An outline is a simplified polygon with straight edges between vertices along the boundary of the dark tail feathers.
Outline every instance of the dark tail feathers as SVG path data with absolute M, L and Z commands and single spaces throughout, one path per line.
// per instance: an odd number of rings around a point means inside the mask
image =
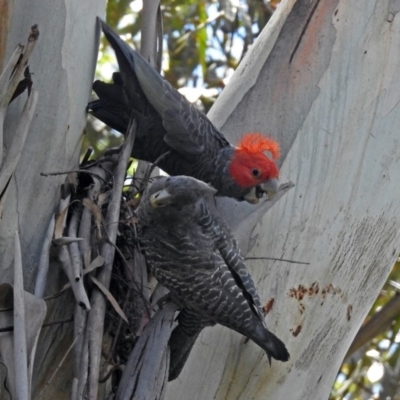
M 254 337 L 249 337 L 262 348 L 266 351 L 270 364 L 271 362 L 271 358 L 284 362 L 289 360 L 290 355 L 284 343 L 276 336 L 262 325 L 260 324 L 255 331 Z
M 194 336 L 187 336 L 184 330 L 179 324 L 172 333 L 169 341 L 170 355 L 169 381 L 176 379 L 180 374 L 187 360 L 195 342 L 202 329 L 202 327 Z

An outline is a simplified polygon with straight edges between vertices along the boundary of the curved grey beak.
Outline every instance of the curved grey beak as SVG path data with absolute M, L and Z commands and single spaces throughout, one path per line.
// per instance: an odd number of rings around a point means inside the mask
M 248 203 L 253 204 L 257 204 L 259 201 L 260 200 L 258 196 L 257 198 L 257 192 L 256 187 L 253 187 L 244 197 L 244 198 Z
M 162 207 L 171 204 L 172 195 L 166 190 L 164 189 L 162 190 L 157 192 L 150 196 L 149 201 L 150 204 L 152 208 Z
M 275 196 L 279 189 L 279 183 L 278 179 L 272 179 L 268 181 L 259 185 L 260 188 L 268 195 L 268 199 L 270 199 Z
M 279 183 L 278 179 L 272 179 L 268 181 L 258 185 L 257 187 L 253 187 L 244 197 L 244 201 L 245 200 L 249 203 L 253 204 L 257 204 L 262 196 L 263 198 L 263 193 L 266 193 L 269 199 L 273 198 L 278 191 L 279 189 Z

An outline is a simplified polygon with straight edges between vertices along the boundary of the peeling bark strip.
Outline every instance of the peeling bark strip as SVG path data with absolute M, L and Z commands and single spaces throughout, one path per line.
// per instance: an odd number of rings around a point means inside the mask
M 3 162 L 4 120 L 8 106 L 14 97 L 19 96 L 17 92 L 22 90 L 22 75 L 24 72 L 30 74 L 27 65 L 29 58 L 32 53 L 39 35 L 38 26 L 34 24 L 31 28 L 26 47 L 18 45 L 5 68 L 0 75 L 0 215 L 1 217 L 10 181 L 17 167 L 31 124 L 36 107 L 38 96 L 37 91 L 31 90 L 32 84 L 30 80 L 29 89 L 29 96 L 19 119 L 19 123 L 8 150 L 4 161 Z
M 23 290 L 22 283 L 22 265 L 18 240 L 16 233 L 15 253 L 16 253 L 14 286 L 4 283 L 0 285 L 0 308 L 2 311 L 0 314 L 0 326 L 8 328 L 2 330 L 0 337 L 0 351 L 3 365 L 6 369 L 6 375 L 3 375 L 4 369 L 1 370 L 1 384 L 4 385 L 1 390 L 2 395 L 4 387 L 9 388 L 11 398 L 31 399 L 31 393 L 33 368 L 38 339 L 46 313 L 47 308 L 44 301 Z
M 168 381 L 169 365 L 169 355 L 167 349 L 168 341 L 172 330 L 174 326 L 174 317 L 177 307 L 174 303 L 168 302 L 161 310 L 160 309 L 145 328 L 134 348 L 124 369 L 124 372 L 120 382 L 116 396 L 116 400 L 135 399 L 163 399 L 166 386 Z
M 38 25 L 33 25 L 31 29 L 26 47 L 19 45 L 16 50 L 8 65 L 7 65 L 0 78 L 0 103 L 1 107 L 5 107 L 8 105 L 16 90 L 18 85 L 22 79 L 23 74 L 26 69 L 29 59 L 34 49 L 36 43 L 39 37 Z M 19 55 L 18 59 L 15 59 L 14 55 Z

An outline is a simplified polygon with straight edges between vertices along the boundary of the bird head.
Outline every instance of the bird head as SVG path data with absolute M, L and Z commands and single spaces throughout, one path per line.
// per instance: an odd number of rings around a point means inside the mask
M 199 200 L 204 198 L 209 199 L 215 195 L 216 190 L 207 184 L 194 178 L 186 176 L 174 176 L 170 177 L 163 177 L 157 180 L 152 184 L 143 198 L 139 207 L 138 213 L 140 219 L 148 221 L 154 219 L 150 216 L 157 217 L 157 221 L 173 222 L 179 215 L 179 220 L 183 221 L 192 219 L 196 208 L 196 204 Z
M 229 172 L 231 177 L 239 187 L 251 189 L 249 193 L 243 198 L 252 203 L 257 203 L 260 197 L 266 192 L 269 198 L 276 193 L 278 189 L 278 184 L 279 170 L 274 160 L 279 159 L 280 151 L 279 144 L 273 139 L 266 137 L 259 133 L 249 133 L 244 135 L 238 143 L 234 151 L 229 167 Z M 270 152 L 270 157 L 266 156 L 265 152 Z

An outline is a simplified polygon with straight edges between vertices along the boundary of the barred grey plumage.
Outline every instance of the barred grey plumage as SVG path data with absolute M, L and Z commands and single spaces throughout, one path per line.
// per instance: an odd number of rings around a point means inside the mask
M 110 84 L 99 81 L 94 82 L 93 89 L 100 98 L 88 104 L 88 110 L 97 118 L 118 131 L 125 133 L 132 114 L 138 120 L 139 128 L 132 154 L 135 158 L 153 162 L 168 151 L 170 155 L 160 161 L 159 166 L 170 175 L 188 175 L 212 184 L 221 196 L 227 196 L 255 203 L 265 194 L 277 190 L 278 169 L 274 161 L 265 155 L 264 151 L 270 151 L 273 159 L 278 156 L 278 146 L 276 142 L 259 134 L 247 134 L 250 141 L 260 142 L 259 149 L 256 145 L 247 157 L 235 157 L 238 149 L 230 144 L 205 115 L 189 102 L 175 89 L 138 53 L 126 43 L 106 24 L 101 21 L 103 32 L 114 49 L 121 72 L 113 74 L 114 83 Z M 237 164 L 236 172 L 230 169 L 233 163 Z
M 254 283 L 246 267 L 234 237 L 213 204 L 215 189 L 204 183 L 193 178 L 184 176 L 160 178 L 154 182 L 142 199 L 138 211 L 141 228 L 141 240 L 148 263 L 157 280 L 169 289 L 174 299 L 181 307 L 182 311 L 178 318 L 179 324 L 172 334 L 170 341 L 171 356 L 170 373 L 170 380 L 175 379 L 179 374 L 200 331 L 205 327 L 218 323 L 241 333 L 251 339 L 266 351 L 268 357 L 287 362 L 289 354 L 283 342 L 267 329 L 261 309 L 261 305 Z

